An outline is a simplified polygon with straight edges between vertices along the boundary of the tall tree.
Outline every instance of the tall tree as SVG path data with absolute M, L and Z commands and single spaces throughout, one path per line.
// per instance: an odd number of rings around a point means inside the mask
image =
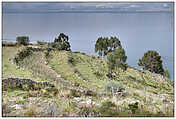
M 101 37 L 100 36 L 96 42 L 95 47 L 95 52 L 98 52 L 98 55 L 101 56 L 102 56 L 103 52 L 103 38 Z
M 148 52 L 144 53 L 144 56 L 140 59 L 139 60 L 138 65 L 143 67 L 144 69 L 149 71 L 152 72 L 162 74 L 164 73 L 164 71 L 162 63 L 161 56 L 159 56 L 159 55 L 156 51 L 150 50 Z
M 121 47 L 123 46 L 119 46 L 119 47 L 113 50 L 113 52 L 108 53 L 107 57 L 107 61 L 109 72 L 112 74 L 113 71 L 117 71 L 119 69 L 126 70 L 126 64 L 125 63 L 127 59 L 127 56 L 125 54 L 125 50 Z
M 65 50 L 70 51 L 71 50 L 70 47 L 71 47 L 69 41 L 68 42 L 69 38 L 69 37 L 63 33 L 59 33 L 61 34 L 57 37 L 59 38 L 55 38 L 54 43 L 52 45 L 53 47 L 59 50 Z
M 111 38 L 105 37 L 99 37 L 97 41 L 96 40 L 95 48 L 95 52 L 98 52 L 98 55 L 101 56 L 106 56 L 106 55 L 114 50 L 120 46 L 121 46 L 121 44 L 118 38 L 116 37 L 109 37 Z

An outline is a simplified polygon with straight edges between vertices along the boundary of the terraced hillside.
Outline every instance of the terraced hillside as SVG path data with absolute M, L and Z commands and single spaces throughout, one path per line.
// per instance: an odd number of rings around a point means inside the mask
M 129 66 L 126 71 L 122 71 L 112 79 L 108 78 L 108 71 L 106 61 L 97 57 L 78 52 L 60 51 L 53 50 L 48 53 L 44 48 L 42 50 L 33 52 L 28 56 L 27 56 L 17 64 L 13 63 L 13 59 L 17 54 L 18 50 L 24 49 L 27 47 L 8 47 L 4 46 L 2 50 L 2 56 L 3 60 L 2 65 L 2 79 L 13 78 L 21 78 L 30 79 L 37 82 L 48 82 L 54 84 L 54 87 L 40 86 L 23 84 L 19 87 L 18 85 L 10 87 L 13 84 L 7 84 L 10 85 L 7 89 L 3 89 L 3 98 L 2 102 L 3 110 L 3 116 L 74 116 L 81 117 L 88 116 L 92 117 L 103 116 L 173 116 L 174 106 L 174 86 L 172 81 L 158 74 L 154 74 L 143 70 L 139 70 Z

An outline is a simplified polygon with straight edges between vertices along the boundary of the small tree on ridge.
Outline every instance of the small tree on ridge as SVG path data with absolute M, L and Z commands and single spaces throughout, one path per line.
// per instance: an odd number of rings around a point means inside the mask
M 148 52 L 144 53 L 144 56 L 140 59 L 139 60 L 138 65 L 143 67 L 144 69 L 154 73 L 158 73 L 163 75 L 164 71 L 162 63 L 161 56 L 159 56 L 159 55 L 156 51 L 150 50 Z

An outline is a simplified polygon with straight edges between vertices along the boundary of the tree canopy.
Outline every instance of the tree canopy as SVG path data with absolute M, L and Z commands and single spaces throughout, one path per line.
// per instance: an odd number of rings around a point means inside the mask
M 28 45 L 29 43 L 29 37 L 27 36 L 20 36 L 16 38 L 17 43 L 23 45 Z
M 52 42 L 52 47 L 58 49 L 59 50 L 63 50 L 70 51 L 71 50 L 70 47 L 71 47 L 69 41 L 68 43 L 69 37 L 63 33 L 60 33 L 60 34 L 57 39 L 56 37 L 53 44 Z
M 117 48 L 112 52 L 108 53 L 107 57 L 107 61 L 109 72 L 113 73 L 112 72 L 112 71 L 117 70 L 119 68 L 124 69 L 122 70 L 126 70 L 126 64 L 125 63 L 127 59 L 127 56 L 125 54 L 125 50 L 121 47 L 123 46 L 120 46 Z
M 150 50 L 148 52 L 144 53 L 144 56 L 140 59 L 139 60 L 138 65 L 143 67 L 144 69 L 149 71 L 153 73 L 157 73 L 162 74 L 164 73 L 164 71 L 162 63 L 161 56 L 159 56 L 159 55 L 156 51 Z
M 105 56 L 110 52 L 111 52 L 120 46 L 121 46 L 121 44 L 118 38 L 116 37 L 109 37 L 111 38 L 105 37 L 99 37 L 96 42 L 95 47 L 95 52 L 97 53 L 98 51 L 98 55 L 101 56 Z

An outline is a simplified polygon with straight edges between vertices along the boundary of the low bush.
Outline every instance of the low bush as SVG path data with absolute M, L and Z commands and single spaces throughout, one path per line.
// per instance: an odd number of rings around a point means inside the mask
M 52 93 L 54 95 L 56 95 L 58 93 L 58 89 L 54 87 L 55 88 L 46 87 L 48 88 L 45 88 L 47 92 Z
M 75 53 L 81 53 L 78 51 L 74 51 L 76 52 L 72 52 Z
M 105 75 L 110 79 L 115 79 L 116 77 L 117 76 L 111 73 L 109 73 Z
M 99 71 L 95 71 L 94 74 L 99 78 L 103 76 L 103 74 Z
M 116 117 L 120 114 L 119 113 L 116 109 L 116 105 L 110 101 L 106 101 L 102 103 L 102 105 L 98 110 L 98 111 L 100 114 L 100 116 L 105 117 Z
M 74 97 L 80 97 L 81 96 L 81 92 L 78 91 L 74 89 L 71 90 L 71 95 Z
M 128 105 L 128 106 L 130 110 L 131 110 L 134 115 L 135 113 L 138 108 L 138 102 L 135 103 L 131 104 Z
M 80 61 L 80 57 L 79 57 L 71 52 L 69 52 L 68 54 L 67 52 L 68 58 L 68 63 L 72 64 L 74 67 L 76 64 L 77 63 Z
M 37 44 L 42 46 L 43 45 L 47 45 L 49 43 L 41 41 L 39 41 L 38 39 Z
M 36 107 L 32 105 L 33 106 L 30 106 L 26 112 L 25 111 L 24 116 L 31 117 L 36 117 L 37 116 L 37 112 Z
M 25 93 L 23 96 L 23 99 L 25 99 L 29 98 L 29 93 Z
M 97 96 L 97 93 L 93 91 L 89 90 L 85 90 L 84 93 L 86 96 Z
M 115 103 L 114 103 L 110 101 L 104 101 L 106 102 L 102 102 L 102 107 L 105 108 L 116 107 Z
M 45 57 L 48 58 L 49 54 L 52 50 L 51 48 L 46 48 L 44 51 Z
M 2 46 L 12 47 L 17 46 L 17 43 L 10 42 L 2 41 Z
M 19 61 L 21 61 L 26 57 L 30 55 L 34 52 L 41 51 L 41 49 L 40 48 L 36 48 L 29 47 L 25 48 L 18 52 L 14 59 L 14 62 L 17 64 L 19 64 Z
M 105 91 L 112 93 L 114 92 L 114 93 L 118 91 L 119 92 L 123 91 L 124 89 L 125 91 L 125 87 L 120 83 L 113 81 L 110 82 L 105 85 Z
M 73 64 L 71 65 L 75 65 L 76 61 L 72 56 L 68 56 L 68 63 Z
M 170 78 L 170 75 L 168 70 L 167 70 L 165 71 L 164 71 L 163 75 L 168 78 Z
M 82 107 L 81 107 L 79 112 L 77 113 L 82 117 L 98 117 L 99 116 L 99 112 L 98 114 L 96 107 L 90 107 L 92 108 L 84 106 Z
M 75 81 L 74 86 L 79 87 L 80 85 L 80 83 L 76 82 Z

